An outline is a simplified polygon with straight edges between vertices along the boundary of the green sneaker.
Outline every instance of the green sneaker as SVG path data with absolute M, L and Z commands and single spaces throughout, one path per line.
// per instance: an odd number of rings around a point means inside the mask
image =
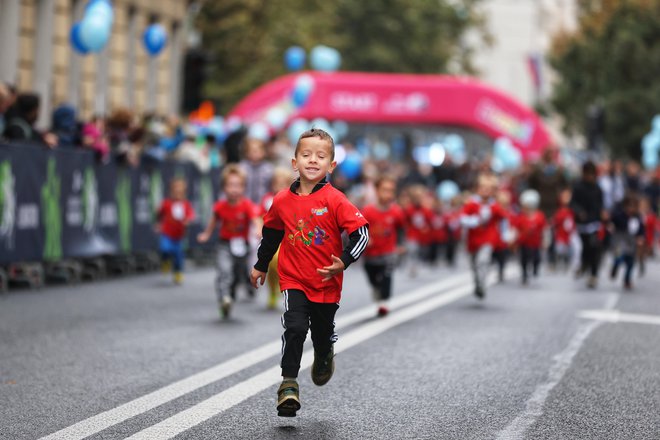
M 219 314 L 221 319 L 227 319 L 229 318 L 231 313 L 232 303 L 231 299 L 229 297 L 225 296 L 226 297 L 223 297 L 218 306 L 218 308 Z
M 315 350 L 314 357 L 314 361 L 311 370 L 311 375 L 313 383 L 318 386 L 324 385 L 332 378 L 334 371 L 334 349 L 331 347 L 330 351 L 325 355 L 319 355 Z
M 301 407 L 299 396 L 299 387 L 297 381 L 293 380 L 284 380 L 278 390 L 278 400 L 277 404 L 278 416 L 283 417 L 295 417 L 297 412 Z

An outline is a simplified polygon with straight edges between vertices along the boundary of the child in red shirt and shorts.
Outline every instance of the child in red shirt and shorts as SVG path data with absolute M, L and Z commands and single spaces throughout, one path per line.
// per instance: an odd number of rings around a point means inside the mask
M 334 159 L 334 141 L 328 133 L 319 129 L 312 129 L 303 133 L 298 140 L 292 166 L 301 175 L 291 186 L 289 190 L 278 193 L 264 219 L 261 243 L 257 254 L 258 260 L 250 274 L 253 287 L 264 284 L 269 263 L 280 245 L 278 268 L 285 306 L 282 322 L 284 327 L 282 358 L 281 364 L 283 381 L 278 391 L 277 409 L 280 416 L 293 417 L 301 407 L 297 380 L 307 332 L 311 329 L 311 337 L 314 348 L 314 360 L 311 371 L 312 380 L 318 387 L 328 382 L 334 373 L 333 344 L 337 338 L 334 329 L 334 318 L 339 305 L 344 270 L 361 255 L 367 246 L 369 238 L 367 221 L 359 211 L 345 196 L 326 181 L 326 177 L 336 166 Z M 341 235 L 344 231 L 349 234 L 349 243 L 342 249 Z
M 249 250 L 248 237 L 252 224 L 256 229 L 260 224 L 258 217 L 258 208 L 249 199 L 244 196 L 245 188 L 245 175 L 242 169 L 233 163 L 224 168 L 222 175 L 224 198 L 215 203 L 212 216 L 205 230 L 198 235 L 198 241 L 203 243 L 209 240 L 218 223 L 220 223 L 219 240 L 215 286 L 218 302 L 220 318 L 229 318 L 232 304 L 236 297 L 236 289 L 242 282 L 246 285 L 250 298 L 255 295 L 249 280 L 248 256 Z
M 183 240 L 188 224 L 193 220 L 195 215 L 192 205 L 186 198 L 187 185 L 185 180 L 181 178 L 174 178 L 170 184 L 170 197 L 164 200 L 159 208 L 157 215 L 159 224 L 158 227 L 160 234 L 160 248 L 163 272 L 169 272 L 172 268 L 174 273 L 174 283 L 181 284 L 183 280 L 184 251 L 183 246 Z

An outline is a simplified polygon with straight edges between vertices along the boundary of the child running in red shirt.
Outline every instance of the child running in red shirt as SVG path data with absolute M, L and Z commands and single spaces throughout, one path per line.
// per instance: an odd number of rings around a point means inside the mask
M 559 195 L 559 207 L 552 219 L 552 231 L 554 236 L 555 250 L 558 261 L 566 271 L 569 267 L 574 253 L 574 247 L 572 244 L 576 238 L 576 228 L 574 214 L 570 207 L 571 198 L 572 194 L 570 189 L 563 189 Z
M 377 203 L 365 206 L 362 211 L 366 219 L 369 223 L 370 239 L 364 254 L 365 258 L 364 267 L 371 285 L 374 290 L 374 299 L 379 303 L 378 316 L 385 316 L 389 312 L 388 305 L 389 298 L 391 297 L 392 275 L 398 256 L 403 253 L 402 240 L 405 233 L 405 218 L 402 209 L 395 203 L 396 191 L 396 179 L 388 176 L 382 176 L 375 183 L 376 189 Z
M 284 295 L 285 311 L 282 318 L 284 328 L 281 366 L 283 381 L 278 390 L 277 410 L 279 416 L 294 417 L 301 406 L 297 381 L 303 350 L 303 345 L 310 328 L 314 351 L 314 360 L 311 370 L 312 381 L 319 386 L 326 384 L 332 377 L 334 370 L 334 343 L 337 339 L 334 329 L 334 317 L 339 306 L 344 270 L 364 252 L 369 240 L 368 223 L 360 212 L 345 196 L 326 181 L 326 176 L 336 168 L 334 141 L 328 133 L 319 129 L 312 129 L 300 135 L 291 164 L 300 176 L 291 186 L 289 190 L 278 193 L 264 219 L 262 238 L 257 254 L 258 260 L 250 274 L 253 287 L 264 284 L 269 263 L 281 243 L 278 265 L 281 289 Z M 348 232 L 348 244 L 342 249 L 342 231 Z
M 498 180 L 494 175 L 483 174 L 478 177 L 477 182 L 476 194 L 469 199 L 464 205 L 461 217 L 461 223 L 467 230 L 467 249 L 470 256 L 470 261 L 475 283 L 475 296 L 480 299 L 485 298 L 486 277 L 491 263 L 493 250 L 498 234 L 497 230 L 499 223 L 506 215 L 504 211 L 493 198 L 497 185 Z
M 248 235 L 252 224 L 256 229 L 260 225 L 257 208 L 251 201 L 244 196 L 245 186 L 245 175 L 242 169 L 233 163 L 224 168 L 222 175 L 224 198 L 215 203 L 212 216 L 203 232 L 198 235 L 198 242 L 203 243 L 209 240 L 218 223 L 220 224 L 218 253 L 215 286 L 220 317 L 225 319 L 230 316 L 232 304 L 236 297 L 236 290 L 241 283 L 245 283 L 250 297 L 254 297 L 254 291 L 249 281 L 249 272 L 247 259 L 249 250 Z
M 183 244 L 183 240 L 188 224 L 193 220 L 195 215 L 192 205 L 186 198 L 187 185 L 185 180 L 181 178 L 174 178 L 170 184 L 170 198 L 166 198 L 162 203 L 158 210 L 157 217 L 159 223 L 158 228 L 160 232 L 160 248 L 163 272 L 170 272 L 173 265 L 174 281 L 177 284 L 181 284 L 183 280 L 184 253 Z
M 540 197 L 538 192 L 534 190 L 524 190 L 520 197 L 520 203 L 522 211 L 516 218 L 514 222 L 515 227 L 518 233 L 518 242 L 523 286 L 529 283 L 529 273 L 530 265 L 533 277 L 537 278 L 541 259 L 541 250 L 543 242 L 543 233 L 546 226 L 546 220 L 544 215 L 538 208 L 540 201 Z
M 288 169 L 280 168 L 276 168 L 273 173 L 273 177 L 271 183 L 271 191 L 264 196 L 260 204 L 260 209 L 262 218 L 269 211 L 274 199 L 275 195 L 281 191 L 287 189 L 290 185 L 293 179 L 292 173 Z M 269 291 L 267 307 L 272 310 L 277 309 L 277 301 L 281 292 L 279 282 L 279 277 L 277 269 L 279 249 L 272 259 L 269 265 L 267 275 L 267 280 Z
M 433 214 L 428 193 L 428 189 L 421 185 L 413 185 L 408 190 L 411 203 L 404 211 L 407 222 L 406 228 L 408 249 L 408 255 L 410 267 L 410 276 L 415 278 L 420 263 L 424 262 L 428 262 L 430 247 L 432 240 L 432 232 L 431 225 Z

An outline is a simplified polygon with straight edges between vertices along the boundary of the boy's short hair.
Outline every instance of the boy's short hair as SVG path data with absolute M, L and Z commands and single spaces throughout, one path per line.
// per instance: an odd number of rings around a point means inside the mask
M 176 184 L 184 184 L 186 187 L 187 185 L 187 181 L 185 177 L 181 176 L 174 176 L 170 181 L 170 187 L 174 186 Z
M 396 188 L 397 183 L 397 179 L 394 177 L 390 175 L 379 175 L 374 182 L 375 188 L 379 188 L 383 183 L 388 182 L 392 182 L 395 186 Z
M 246 175 L 243 169 L 239 165 L 231 163 L 225 166 L 222 172 L 221 177 L 221 182 L 224 186 L 229 176 L 234 175 L 238 176 L 242 181 L 244 185 L 246 182 Z
M 294 157 L 298 154 L 299 148 L 302 140 L 308 138 L 316 137 L 329 143 L 331 148 L 331 159 L 334 160 L 335 154 L 335 146 L 334 141 L 331 135 L 325 131 L 321 129 L 317 128 L 313 128 L 306 131 L 301 134 L 297 142 L 294 153 Z

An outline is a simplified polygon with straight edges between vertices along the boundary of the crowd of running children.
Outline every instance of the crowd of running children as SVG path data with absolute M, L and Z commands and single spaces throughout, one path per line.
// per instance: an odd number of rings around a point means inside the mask
M 506 263 L 517 254 L 523 286 L 539 275 L 540 262 L 545 254 L 554 270 L 574 269 L 577 276 L 588 273 L 588 287 L 595 287 L 604 249 L 613 251 L 610 275 L 613 279 L 624 266 L 624 288 L 631 289 L 633 268 L 639 260 L 642 273 L 644 259 L 653 252 L 658 222 L 647 200 L 632 192 L 623 196 L 610 210 L 605 209 L 605 199 L 593 162 L 584 163 L 581 179 L 572 185 L 554 188 L 554 210 L 548 214 L 541 212 L 542 196 L 535 190 L 514 191 L 487 171 L 477 176 L 473 190 L 442 201 L 430 188 L 418 184 L 400 188 L 396 178 L 386 174 L 373 181 L 372 200 L 357 207 L 327 179 L 335 169 L 334 142 L 326 132 L 314 128 L 302 134 L 294 150 L 290 170 L 274 168 L 264 161 L 263 146 L 248 140 L 246 147 L 247 163 L 226 165 L 222 173 L 222 198 L 214 205 L 213 214 L 196 240 L 204 242 L 217 232 L 219 239 L 215 286 L 221 319 L 229 316 L 239 285 L 243 284 L 251 298 L 260 284 L 269 283 L 268 307 L 275 308 L 279 297 L 284 298 L 282 370 L 283 381 L 278 391 L 277 409 L 280 416 L 294 416 L 301 407 L 297 379 L 307 332 L 311 330 L 315 358 L 311 372 L 313 382 L 320 386 L 328 382 L 334 373 L 334 318 L 341 298 L 343 271 L 360 257 L 378 307 L 377 316 L 387 316 L 394 268 L 405 259 L 412 277 L 421 264 L 436 265 L 443 259 L 449 267 L 456 265 L 458 250 L 464 242 L 474 280 L 474 293 L 480 299 L 484 298 L 489 270 L 495 264 L 500 281 L 504 280 Z M 158 213 L 163 265 L 173 265 L 175 283 L 182 283 L 183 264 L 182 240 L 186 227 L 195 215 L 187 198 L 185 181 L 175 179 Z
M 484 298 L 487 274 L 494 265 L 500 282 L 505 278 L 505 267 L 517 258 L 523 285 L 538 276 L 541 261 L 546 260 L 552 270 L 573 271 L 576 277 L 587 275 L 587 286 L 596 288 L 600 266 L 608 250 L 612 253 L 610 276 L 615 279 L 623 266 L 623 286 L 632 289 L 634 267 L 638 265 L 640 274 L 644 274 L 645 260 L 652 255 L 660 224 L 647 197 L 635 192 L 628 193 L 609 210 L 605 209 L 603 191 L 597 180 L 597 167 L 589 162 L 584 165 L 581 179 L 556 191 L 557 202 L 553 212 L 546 214 L 540 210 L 541 197 L 537 191 L 530 189 L 517 193 L 508 186 L 502 186 L 496 175 L 486 172 L 479 175 L 472 191 L 459 194 L 449 200 L 441 200 L 431 188 L 419 184 L 400 188 L 398 179 L 385 174 L 375 180 L 373 200 L 358 207 L 368 222 L 370 239 L 364 251 L 364 268 L 380 316 L 387 315 L 392 288 L 392 275 L 396 267 L 405 264 L 412 278 L 421 266 L 442 264 L 456 265 L 458 251 L 464 247 L 474 276 L 475 296 Z M 242 284 L 250 298 L 256 293 L 249 279 L 250 264 L 262 232 L 263 218 L 269 210 L 277 193 L 288 189 L 296 177 L 292 170 L 281 168 L 266 169 L 269 186 L 267 191 L 257 192 L 258 203 L 253 202 L 246 193 L 251 175 L 243 164 L 229 164 L 222 172 L 222 198 L 216 203 L 206 228 L 196 239 L 205 243 L 217 229 L 219 240 L 215 286 L 220 317 L 228 317 L 238 289 Z M 192 206 L 186 198 L 186 182 L 176 178 L 171 183 L 169 197 L 164 200 L 158 213 L 163 269 L 174 270 L 174 281 L 181 284 L 184 256 L 182 242 L 186 227 L 194 217 Z M 296 227 L 292 240 L 303 245 L 322 244 L 327 238 L 327 232 L 303 218 Z M 276 251 L 267 272 L 268 307 L 275 310 L 281 296 L 277 267 L 278 255 Z M 263 160 L 263 154 L 256 154 L 259 160 Z

